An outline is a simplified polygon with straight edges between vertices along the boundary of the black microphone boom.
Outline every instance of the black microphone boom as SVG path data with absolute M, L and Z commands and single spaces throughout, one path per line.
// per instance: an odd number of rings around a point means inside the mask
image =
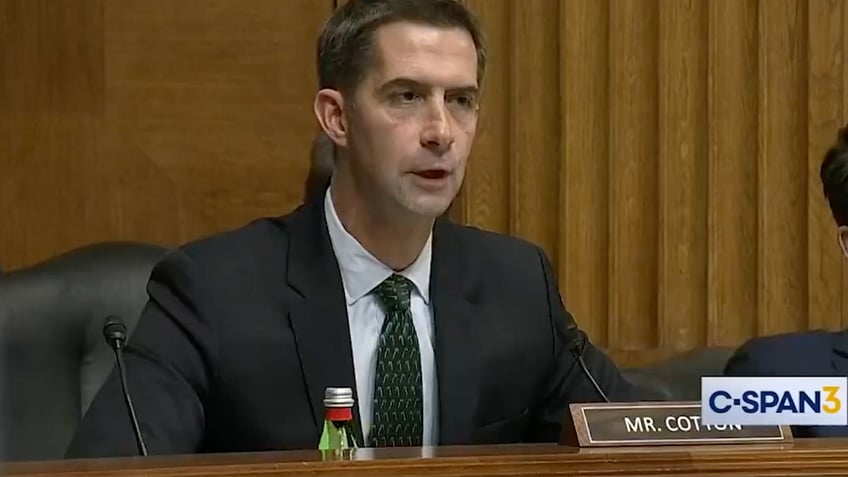
M 596 391 L 605 402 L 610 402 L 610 401 L 593 376 L 586 365 L 583 356 L 583 346 L 585 337 L 582 331 L 578 329 L 575 323 L 571 322 L 567 327 L 566 333 L 568 338 L 566 344 L 581 368 L 584 374 L 588 379 Z
M 125 324 L 117 317 L 111 316 L 106 319 L 103 328 L 103 334 L 107 343 L 113 350 L 115 354 L 122 391 L 132 425 L 138 450 L 141 455 L 146 457 L 148 454 L 138 422 L 127 384 L 126 374 L 126 370 L 123 358 L 123 350 L 127 337 L 127 329 Z

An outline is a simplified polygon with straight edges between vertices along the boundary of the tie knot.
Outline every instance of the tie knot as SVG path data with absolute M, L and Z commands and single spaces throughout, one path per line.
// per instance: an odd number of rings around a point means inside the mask
M 378 297 L 388 311 L 404 310 L 409 309 L 410 304 L 411 282 L 406 278 L 397 274 L 393 274 L 385 280 L 375 289 Z

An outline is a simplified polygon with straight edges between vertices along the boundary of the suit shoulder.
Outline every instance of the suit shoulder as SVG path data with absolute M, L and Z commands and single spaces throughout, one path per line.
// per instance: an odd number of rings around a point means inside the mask
M 232 277 L 256 276 L 261 273 L 278 273 L 284 270 L 287 262 L 286 257 L 290 235 L 286 227 L 285 219 L 263 218 L 257 219 L 237 228 L 221 232 L 184 244 L 172 252 L 159 264 L 164 270 L 181 275 L 188 273 L 195 279 L 208 283 L 219 282 L 227 283 L 240 282 Z M 268 272 L 273 268 L 278 272 Z
M 833 350 L 833 332 L 818 331 L 794 332 L 752 338 L 741 345 L 727 363 L 726 374 L 773 375 L 802 373 L 817 366 L 817 362 L 827 358 Z M 804 355 L 804 359 L 797 358 Z
M 517 296 L 535 296 L 541 290 L 548 290 L 549 281 L 555 280 L 550 269 L 551 265 L 547 257 L 540 247 L 524 239 L 503 234 L 482 230 L 477 227 L 453 225 L 455 233 L 451 234 L 451 238 L 457 245 L 456 251 L 462 255 L 462 260 L 467 268 L 474 271 L 475 282 L 484 289 L 499 290 L 509 290 Z
M 179 248 L 184 253 L 197 260 L 215 260 L 231 258 L 243 253 L 256 253 L 257 249 L 272 247 L 276 248 L 280 246 L 282 241 L 287 241 L 288 237 L 284 224 L 274 219 L 268 218 L 261 218 L 253 221 L 240 227 L 215 234 L 187 243 Z
M 464 225 L 451 224 L 458 239 L 472 246 L 476 249 L 485 254 L 496 254 L 502 258 L 506 258 L 516 255 L 524 261 L 529 256 L 533 256 L 543 253 L 540 247 L 524 239 L 513 236 L 481 229 L 477 227 Z
M 794 332 L 751 338 L 739 348 L 748 352 L 765 353 L 772 353 L 789 349 L 808 348 L 827 349 L 832 342 L 833 334 L 825 331 L 809 331 L 805 332 Z

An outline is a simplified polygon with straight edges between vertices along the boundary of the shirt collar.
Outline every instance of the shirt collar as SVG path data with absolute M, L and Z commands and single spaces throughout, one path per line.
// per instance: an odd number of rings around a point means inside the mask
M 347 304 L 352 305 L 369 293 L 381 283 L 395 272 L 389 267 L 381 262 L 363 247 L 358 240 L 345 229 L 336 212 L 329 187 L 326 192 L 324 201 L 325 217 L 331 242 L 341 273 Z M 397 273 L 409 279 L 425 303 L 429 304 L 429 287 L 432 252 L 432 231 L 423 249 L 415 261 L 407 268 Z

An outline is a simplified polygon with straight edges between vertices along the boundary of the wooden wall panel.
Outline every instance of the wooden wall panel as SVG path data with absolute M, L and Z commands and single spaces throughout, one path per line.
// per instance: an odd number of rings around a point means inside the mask
M 524 161 L 510 161 L 510 233 L 532 241 L 543 248 L 553 263 L 557 263 L 559 174 L 560 162 L 558 156 L 549 152 L 559 150 L 560 133 L 559 120 L 559 103 L 556 99 L 559 93 L 559 3 L 548 0 L 526 0 L 521 3 L 510 1 L 513 39 L 510 56 L 513 60 L 510 69 L 511 89 L 509 118 L 511 143 L 508 157 L 524 157 Z
M 609 346 L 615 349 L 629 350 L 635 347 L 655 347 L 658 340 L 657 332 L 658 202 L 658 46 L 658 3 L 653 0 L 623 0 L 615 2 L 610 10 L 611 119 L 610 124 L 610 285 Z
M 848 48 L 845 24 L 848 0 L 559 0 L 559 42 L 545 41 L 553 6 L 530 5 L 520 16 L 521 27 L 487 13 L 502 7 L 500 2 L 468 2 L 483 11 L 484 25 L 495 42 L 494 55 L 503 54 L 502 40 L 509 38 L 513 46 L 494 74 L 486 98 L 497 98 L 495 108 L 485 104 L 475 157 L 502 158 L 502 144 L 510 144 L 509 167 L 488 167 L 486 175 L 472 174 L 463 192 L 461 219 L 533 240 L 554 256 L 565 303 L 592 339 L 625 364 L 638 364 L 704 345 L 737 345 L 751 336 L 820 327 L 837 329 L 847 322 L 845 266 L 835 243 L 835 227 L 821 193 L 817 170 L 823 154 L 846 119 L 848 68 L 843 60 Z M 516 147 L 530 130 L 547 131 L 550 126 L 534 108 L 548 90 L 539 85 L 530 96 L 515 81 L 553 83 L 547 62 L 553 48 L 558 48 L 559 140 L 535 141 L 532 148 Z M 559 176 L 557 204 L 520 194 L 529 169 L 534 177 Z M 489 200 L 474 196 L 477 189 L 512 184 L 505 210 L 496 222 L 477 219 L 492 214 Z M 551 216 L 556 206 L 558 238 L 551 252 L 547 232 L 536 228 Z M 502 128 L 502 118 L 488 117 L 508 110 L 521 127 Z M 514 101 L 507 110 L 499 101 L 510 94 Z M 556 164 L 538 156 L 557 157 Z M 490 134 L 501 139 L 495 147 Z
M 490 59 L 481 94 L 481 104 L 482 114 L 479 122 L 474 146 L 469 162 L 459 208 L 462 212 L 456 217 L 462 221 L 486 229 L 508 231 L 510 227 L 509 181 L 511 140 L 510 131 L 510 100 L 511 84 L 510 79 L 512 39 L 511 0 L 465 0 L 464 3 L 474 10 L 488 29 L 488 51 Z
M 706 344 L 734 345 L 743 338 L 755 335 L 758 315 L 757 286 L 758 269 L 757 236 L 757 210 L 758 93 L 759 71 L 757 62 L 752 60 L 758 56 L 757 0 L 717 0 L 709 3 L 708 126 L 708 164 L 707 185 L 708 216 L 707 305 L 708 327 Z
M 104 187 L 110 187 L 108 176 L 101 175 L 98 161 L 103 142 L 103 134 L 98 120 L 87 115 L 79 116 L 69 114 L 33 115 L 3 115 L 0 119 L 0 170 L 0 204 L 3 208 L 2 229 L 2 245 L 5 256 L 31 260 L 39 258 L 35 249 L 50 244 L 69 243 L 81 240 L 81 236 L 99 237 L 108 236 L 111 219 L 111 202 L 103 192 Z M 4 260 L 4 266 L 11 261 L 14 266 L 13 260 Z
M 806 242 L 807 182 L 804 178 L 807 171 L 806 161 L 801 160 L 807 152 L 806 129 L 807 94 L 807 78 L 804 69 L 806 58 L 807 3 L 794 0 L 772 0 L 760 3 L 759 10 L 760 59 L 759 152 L 759 309 L 758 334 L 771 334 L 787 330 L 800 330 L 806 328 Z
M 69 112 L 97 114 L 102 106 L 104 78 L 102 0 L 55 0 L 51 1 L 29 0 L 1 0 L 0 5 L 0 113 Z
M 309 146 L 315 121 L 311 106 L 316 86 L 314 71 L 314 41 L 321 23 L 330 10 L 311 9 L 312 0 L 299 0 L 282 4 L 275 0 L 253 0 L 246 2 L 199 0 L 172 2 L 168 0 L 126 0 L 120 8 L 106 9 L 107 70 L 110 78 L 107 94 L 107 122 L 114 124 L 145 153 L 152 168 L 161 171 L 179 192 L 182 200 L 177 204 L 161 204 L 167 215 L 178 217 L 184 237 L 195 237 L 241 224 L 258 216 L 277 215 L 297 205 L 302 195 L 302 182 L 307 173 Z M 305 16 L 291 16 L 291 9 L 312 12 Z
M 489 38 L 490 67 L 483 88 L 481 120 L 465 183 L 450 215 L 469 224 L 526 238 L 542 247 L 555 265 L 566 305 L 592 339 L 624 364 L 637 364 L 705 345 L 735 345 L 754 335 L 821 327 L 836 329 L 848 324 L 846 265 L 836 246 L 834 226 L 818 180 L 818 165 L 848 113 L 848 0 L 464 0 L 479 15 Z M 238 225 L 256 216 L 281 213 L 299 203 L 314 126 L 310 106 L 315 86 L 313 47 L 319 27 L 336 3 L 331 0 L 185 0 L 0 0 L 0 245 L 0 265 L 19 267 L 83 243 L 113 239 L 135 239 L 174 244 Z
M 0 125 L 0 263 L 5 269 L 26 265 L 79 245 L 103 240 L 134 239 L 173 245 L 242 224 L 258 216 L 281 214 L 299 205 L 309 162 L 309 149 L 316 127 L 311 107 L 316 89 L 314 47 L 319 28 L 332 10 L 333 0 L 185 0 L 0 0 Z
M 707 327 L 706 287 L 707 229 L 707 122 L 708 4 L 699 0 L 667 0 L 660 2 L 659 91 L 659 180 L 658 187 L 660 211 L 658 309 L 659 347 L 675 349 L 691 349 L 703 343 Z
M 560 63 L 561 69 L 560 90 L 561 126 L 559 151 L 547 152 L 562 162 L 560 167 L 559 250 L 558 278 L 566 307 L 573 312 L 578 312 L 581 326 L 599 345 L 608 346 L 609 286 L 609 176 L 610 73 L 608 66 L 609 36 L 609 3 L 595 0 L 569 0 L 560 5 Z

